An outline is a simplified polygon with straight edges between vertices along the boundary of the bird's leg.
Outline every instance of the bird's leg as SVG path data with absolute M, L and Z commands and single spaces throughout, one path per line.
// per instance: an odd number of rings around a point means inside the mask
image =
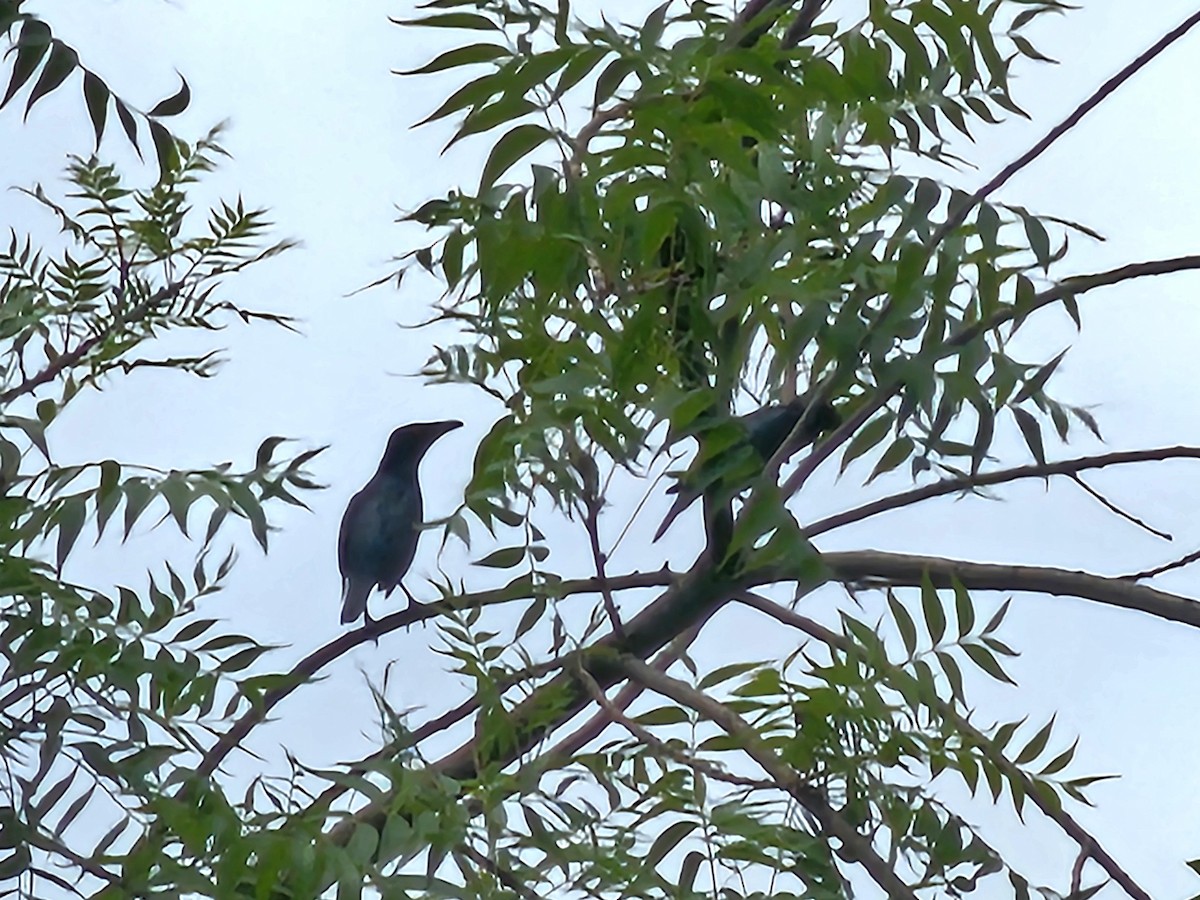
M 409 601 L 409 609 L 423 605 L 418 602 L 405 585 L 401 584 L 400 587 L 407 597 Z M 411 621 L 405 629 L 411 628 Z
M 373 619 L 369 610 L 369 604 L 364 609 L 364 628 L 370 628 L 375 624 L 377 620 Z M 378 646 L 379 640 L 379 635 L 375 634 L 374 641 L 375 645 Z

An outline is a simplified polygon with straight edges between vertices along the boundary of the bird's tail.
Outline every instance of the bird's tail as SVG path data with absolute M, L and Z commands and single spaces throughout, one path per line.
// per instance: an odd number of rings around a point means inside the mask
M 370 582 L 347 577 L 344 581 L 343 606 L 340 623 L 345 624 L 354 621 L 367 612 L 367 599 L 374 585 Z

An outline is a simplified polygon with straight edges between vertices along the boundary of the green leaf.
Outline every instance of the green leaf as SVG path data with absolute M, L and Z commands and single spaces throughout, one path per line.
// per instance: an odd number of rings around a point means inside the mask
M 693 821 L 677 821 L 666 827 L 653 842 L 643 861 L 645 867 L 651 869 L 655 866 L 688 835 L 698 827 L 698 823 Z
M 1070 763 L 1074 757 L 1078 744 L 1078 738 L 1069 748 L 1058 755 L 1039 771 L 1039 775 L 1044 776 L 1055 774 L 1066 768 Z
M 1049 362 L 1039 368 L 1032 378 L 1026 380 L 1022 388 L 1014 398 L 1012 402 L 1017 403 L 1022 402 L 1041 390 L 1067 353 L 1066 348 Z
M 60 571 L 82 529 L 86 519 L 86 507 L 82 495 L 66 499 L 55 520 L 58 528 L 58 536 L 56 550 L 57 565 Z
M 991 618 L 980 634 L 985 635 L 995 631 L 1002 623 L 1012 600 L 1007 599 Z
M 264 440 L 260 445 L 256 453 L 255 466 L 256 470 L 264 470 L 269 467 L 271 460 L 276 449 L 283 443 L 287 441 L 287 437 L 273 436 Z
M 913 657 L 917 644 L 917 633 L 915 623 L 911 616 L 903 605 L 890 589 L 887 593 L 887 600 L 894 620 L 900 633 L 909 658 Z
M 55 39 L 52 43 L 49 58 L 27 101 L 25 112 L 26 117 L 34 104 L 44 96 L 59 87 L 78 65 L 78 56 L 75 50 Z
M 395 72 L 395 74 L 406 76 L 426 74 L 463 66 L 478 64 L 491 61 L 501 57 L 510 57 L 513 53 L 507 48 L 493 43 L 476 43 L 444 52 L 428 63 L 415 69 Z
M 636 716 L 634 721 L 640 724 L 648 726 L 658 726 L 682 724 L 691 721 L 691 717 L 682 707 L 674 706 L 664 706 Z
M 622 82 L 635 69 L 632 61 L 624 57 L 619 57 L 607 65 L 597 78 L 593 101 L 593 107 L 598 108 L 610 99 Z
M 119 120 L 128 139 L 138 153 L 139 157 L 141 156 L 141 150 L 138 144 L 137 133 L 137 125 L 132 113 L 124 103 L 118 99 L 114 97 L 114 101 Z
M 1013 415 L 1031 452 L 1039 464 L 1045 465 L 1046 461 L 1043 442 L 1039 423 L 1034 415 L 1018 407 L 1010 407 Z
M 1035 735 L 1016 756 L 1013 761 L 1018 765 L 1024 765 L 1031 762 L 1040 755 L 1047 745 L 1054 723 L 1054 716 L 1050 721 L 1038 731 Z
M 966 655 L 983 671 L 997 680 L 1010 684 L 1017 685 L 1003 670 L 993 655 L 985 648 L 977 644 L 964 644 L 963 649 Z
M 966 588 L 957 577 L 952 577 L 952 586 L 955 594 L 956 616 L 958 623 L 958 633 L 960 638 L 971 632 L 975 622 L 975 613 L 973 604 Z
M 885 411 L 882 415 L 878 416 L 870 421 L 855 434 L 843 454 L 839 474 L 844 473 L 849 464 L 855 459 L 869 451 L 883 440 L 894 420 L 893 414 L 889 411 Z
M 926 624 L 933 646 L 939 644 L 945 634 L 946 622 L 945 612 L 940 598 L 932 583 L 928 570 L 922 572 L 920 589 L 922 606 Z
M 758 668 L 763 664 L 759 662 L 744 662 L 731 664 L 717 668 L 701 679 L 698 684 L 698 689 L 707 690 L 723 682 Z
M 673 0 L 669 0 L 651 11 L 645 20 L 639 34 L 639 46 L 644 51 L 656 48 L 663 34 L 665 23 L 666 13 Z
M 147 116 L 154 117 L 168 117 L 178 115 L 186 110 L 190 101 L 190 90 L 185 78 L 181 75 L 181 85 L 177 92 L 169 97 L 162 100 L 151 109 Z
M 418 25 L 424 27 L 501 31 L 500 26 L 484 16 L 470 13 L 448 13 L 446 14 L 433 15 L 418 19 L 400 20 L 389 17 L 389 21 L 399 25 Z
M 475 565 L 503 569 L 511 568 L 519 564 L 525 558 L 527 548 L 518 546 L 499 549 L 474 563 Z
M 552 136 L 552 132 L 540 125 L 527 123 L 515 127 L 498 140 L 493 148 L 484 167 L 479 190 L 481 194 L 487 191 L 502 174 Z
M 92 72 L 85 70 L 83 80 L 83 91 L 85 102 L 94 131 L 95 137 L 95 146 L 99 148 L 105 126 L 110 92 L 104 82 Z
M 154 145 L 161 178 L 165 178 L 168 174 L 177 170 L 180 164 L 180 155 L 178 143 L 165 126 L 154 120 L 149 120 L 149 128 Z
M 879 476 L 898 467 L 912 455 L 914 448 L 913 440 L 906 435 L 902 435 L 891 444 L 878 461 L 867 480 L 867 484 Z
M 36 69 L 49 48 L 52 39 L 50 27 L 40 20 L 33 18 L 25 20 L 16 43 L 17 53 L 8 87 L 4 96 L 0 103 L 0 108 L 6 105 L 28 80 Z
M 514 637 L 519 639 L 534 627 L 544 614 L 547 607 L 547 599 L 543 596 L 538 596 L 527 607 L 518 623 Z

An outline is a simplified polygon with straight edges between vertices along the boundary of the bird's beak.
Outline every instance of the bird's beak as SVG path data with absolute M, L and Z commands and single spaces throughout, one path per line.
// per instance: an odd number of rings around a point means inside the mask
M 441 422 L 435 423 L 434 434 L 435 438 L 443 435 L 451 431 L 463 426 L 463 422 L 456 420 L 446 420 Z

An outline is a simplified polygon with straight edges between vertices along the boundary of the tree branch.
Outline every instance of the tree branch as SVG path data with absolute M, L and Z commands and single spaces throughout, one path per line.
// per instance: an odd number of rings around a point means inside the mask
M 266 693 L 261 703 L 254 705 L 221 737 L 205 755 L 196 769 L 196 777 L 207 778 L 257 724 L 261 723 L 275 706 L 327 665 L 360 645 L 377 640 L 381 636 L 452 610 L 487 606 L 526 598 L 532 595 L 527 591 L 515 592 L 512 586 L 467 594 L 451 600 L 416 605 L 376 620 L 358 629 L 345 633 L 311 653 L 292 668 L 289 682 Z M 607 585 L 618 590 L 667 585 L 672 577 L 666 569 L 652 573 L 636 573 L 608 579 Z M 600 587 L 596 579 L 580 579 L 543 587 L 547 592 L 563 597 L 581 593 L 595 592 Z
M 656 670 L 633 657 L 623 656 L 621 662 L 627 675 L 670 700 L 694 709 L 719 726 L 740 743 L 744 751 L 767 772 L 779 787 L 793 797 L 815 818 L 827 835 L 837 838 L 841 844 L 840 853 L 846 858 L 862 866 L 878 885 L 886 890 L 889 898 L 916 900 L 916 895 L 875 851 L 870 841 L 856 830 L 832 807 L 822 791 L 806 782 L 761 741 L 756 731 L 728 707 L 689 685 Z
M 1036 789 L 1026 773 L 1005 757 L 992 740 L 978 730 L 948 702 L 938 698 L 932 706 L 938 714 L 946 718 L 965 739 L 974 744 L 1010 778 L 1020 782 L 1026 795 L 1081 848 L 1081 855 L 1093 858 L 1112 879 L 1136 900 L 1151 900 L 1150 895 L 1134 882 L 1132 878 L 1101 846 L 1096 838 L 1087 831 L 1057 804 L 1047 799 L 1041 791 Z M 829 646 L 844 652 L 851 649 L 850 643 L 846 638 L 810 619 L 780 606 L 767 598 L 748 591 L 736 597 L 739 602 L 758 610 L 817 639 Z M 893 667 L 895 675 L 905 678 L 913 677 L 898 667 Z
M 880 513 L 916 504 L 932 498 L 1029 478 L 1039 478 L 1057 475 L 1073 475 L 1077 472 L 1122 464 L 1182 458 L 1200 459 L 1200 447 L 1176 446 L 1158 449 L 1115 452 L 1050 463 L 1045 465 L 1035 464 L 957 478 L 946 479 L 871 502 L 817 521 L 806 527 L 802 532 L 809 538 L 874 516 Z
M 580 667 L 578 673 L 590 695 L 608 721 L 620 725 L 645 746 L 659 755 L 673 760 L 691 769 L 697 774 L 738 786 L 759 789 L 772 787 L 775 783 L 732 774 L 713 762 L 692 756 L 660 739 L 649 730 L 630 719 L 622 709 L 613 704 L 586 671 Z M 655 667 L 658 672 L 663 669 Z
M 18 397 L 31 393 L 43 385 L 54 380 L 65 371 L 80 363 L 88 354 L 120 329 L 136 321 L 165 300 L 172 299 L 183 289 L 183 283 L 173 282 L 161 288 L 123 313 L 118 313 L 108 325 L 93 336 L 82 341 L 74 348 L 59 355 L 44 368 L 12 388 L 0 393 L 0 406 L 6 405 Z
M 948 218 L 932 237 L 930 247 L 936 247 L 948 233 L 963 223 L 972 209 L 1005 183 L 1014 175 L 1038 157 L 1056 141 L 1081 121 L 1084 116 L 1098 106 L 1128 80 L 1168 47 L 1200 22 L 1200 12 L 1195 12 L 1101 85 L 1095 92 L 1026 152 L 1001 169 L 999 173 L 969 197 L 967 201 Z
M 1131 264 L 1104 272 L 1070 277 L 1035 295 L 1029 307 L 1023 310 L 1024 315 L 1071 296 L 1137 278 L 1200 269 L 1200 254 Z M 899 393 L 904 383 L 897 374 L 879 384 L 874 394 L 845 422 L 824 440 L 814 445 L 783 485 L 783 497 L 790 497 L 798 491 L 817 468 L 863 424 Z M 960 328 L 942 346 L 941 351 L 928 360 L 932 364 L 953 354 L 956 349 L 984 333 L 1014 319 L 1018 313 L 1013 307 L 998 312 L 986 321 Z M 772 458 L 764 471 L 764 477 L 775 477 L 783 460 L 796 451 L 788 446 L 798 438 L 795 431 Z
M 954 578 L 970 590 L 1016 591 L 1074 597 L 1143 613 L 1194 627 L 1200 627 L 1200 601 L 1134 583 L 1122 576 L 1105 576 L 1051 567 L 979 563 L 953 559 L 868 550 L 824 553 L 821 558 L 834 581 L 869 586 L 891 585 L 917 587 L 926 573 L 936 588 L 950 588 Z

